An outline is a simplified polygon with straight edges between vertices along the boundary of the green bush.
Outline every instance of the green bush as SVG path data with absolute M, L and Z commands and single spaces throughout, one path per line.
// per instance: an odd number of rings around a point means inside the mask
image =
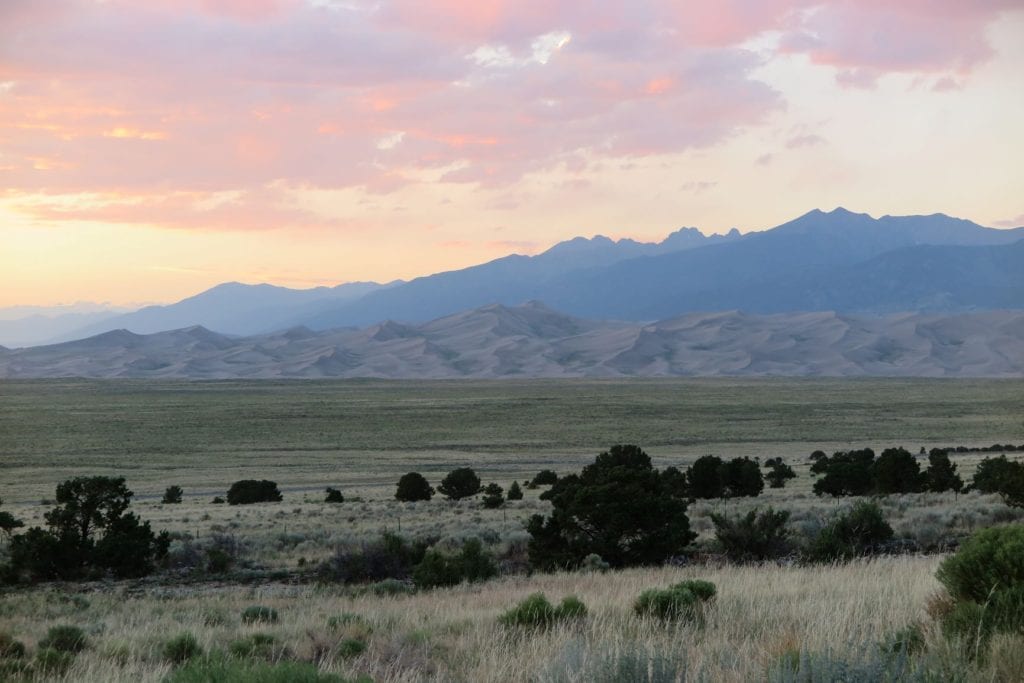
M 325 503 L 334 504 L 344 503 L 344 496 L 340 490 L 332 487 L 327 487 L 326 490 Z
M 280 662 L 271 664 L 254 661 L 240 661 L 222 657 L 194 659 L 186 665 L 173 671 L 166 679 L 164 683 L 346 683 L 346 679 L 334 674 L 320 673 L 314 665 L 300 662 Z M 366 678 L 351 680 L 351 683 L 372 683 Z
M 437 490 L 451 500 L 457 500 L 475 495 L 481 491 L 481 481 L 472 468 L 465 467 L 453 470 L 444 478 Z
M 166 642 L 163 648 L 163 656 L 165 660 L 175 664 L 180 664 L 201 655 L 203 651 L 196 638 L 190 633 L 186 632 L 178 635 Z
M 944 560 L 935 575 L 955 600 L 969 600 L 980 604 L 986 602 L 994 591 L 999 591 L 1024 585 L 1024 523 L 983 529 L 970 537 L 955 554 Z
M 673 621 L 678 620 L 702 623 L 707 604 L 716 596 L 716 589 L 713 583 L 701 580 L 689 580 L 674 585 L 666 589 L 650 589 L 643 592 L 634 603 L 634 610 L 637 615 L 643 617 L 652 617 L 665 621 Z
M 276 623 L 279 619 L 278 612 L 272 608 L 264 606 L 251 606 L 244 609 L 241 616 L 243 623 L 249 624 L 256 623 Z
M 495 483 L 491 483 L 482 490 L 484 494 L 482 501 L 484 507 L 490 509 L 495 509 L 500 507 L 504 504 L 505 500 L 503 493 L 503 488 L 499 485 Z
M 596 572 L 607 572 L 610 568 L 610 563 L 604 561 L 597 553 L 592 553 L 583 558 L 579 568 L 583 571 Z
M 249 658 L 268 661 L 279 661 L 288 658 L 290 654 L 286 646 L 280 643 L 276 637 L 271 634 L 263 633 L 254 633 L 243 638 L 232 641 L 229 646 L 229 651 L 234 657 Z
M 265 480 L 241 480 L 233 483 L 226 495 L 228 505 L 250 504 L 264 502 L 280 502 L 282 498 L 276 482 Z
M 942 629 L 945 635 L 981 645 L 994 633 L 1024 633 L 1024 524 L 986 528 L 971 536 L 960 548 L 957 553 L 944 560 L 937 571 L 936 576 L 956 602 L 953 608 L 942 617 Z
M 214 574 L 221 574 L 227 572 L 233 563 L 233 559 L 231 555 L 223 549 L 217 548 L 209 548 L 207 551 L 207 571 Z
M 893 654 L 902 654 L 911 655 L 916 654 L 924 650 L 925 644 L 924 633 L 921 626 L 915 624 L 897 631 L 882 641 L 879 645 L 882 651 Z
M 522 500 L 524 495 L 520 486 L 518 482 L 513 481 L 508 490 L 506 497 L 508 501 L 516 500 Z
M 473 538 L 466 541 L 457 555 L 447 555 L 437 549 L 428 550 L 422 560 L 413 571 L 413 580 L 416 586 L 422 588 L 429 588 L 455 585 L 464 581 L 473 582 L 485 580 L 497 575 L 497 568 L 490 554 L 486 552 L 478 539 Z
M 574 596 L 566 596 L 557 607 L 551 604 L 543 593 L 536 593 L 526 598 L 499 617 L 499 622 L 508 627 L 547 628 L 559 623 L 573 621 L 585 618 L 587 614 L 587 609 L 583 602 Z
M 53 648 L 41 646 L 37 651 L 35 658 L 34 669 L 40 673 L 46 675 L 58 676 L 63 674 L 70 668 L 74 661 L 75 655 L 73 652 L 61 651 Z
M 87 639 L 83 630 L 78 627 L 70 625 L 52 626 L 48 631 L 46 636 L 39 643 L 39 647 L 43 649 L 51 649 L 61 652 L 77 653 L 85 649 L 87 645 Z
M 343 659 L 351 659 L 356 657 L 363 653 L 367 649 L 367 645 L 363 640 L 355 638 L 345 638 L 338 643 L 336 652 Z
M 182 501 L 183 491 L 181 487 L 177 485 L 173 485 L 166 488 L 165 492 L 161 501 L 162 504 L 180 504 Z
M 759 514 L 756 508 L 742 517 L 733 517 L 712 513 L 710 517 L 715 527 L 716 539 L 722 550 L 732 562 L 762 561 L 786 555 L 792 549 L 788 540 L 789 532 L 787 526 L 789 511 L 775 511 L 771 507 Z
M 684 651 L 676 648 L 659 648 L 633 641 L 621 641 L 610 643 L 597 643 L 592 646 L 583 645 L 579 639 L 569 641 L 549 664 L 537 679 L 537 683 L 577 683 L 581 681 L 593 683 L 676 683 L 689 680 Z M 706 680 L 698 674 L 694 680 Z
M 841 514 L 819 532 L 809 545 L 805 552 L 805 559 L 815 562 L 830 562 L 847 560 L 877 552 L 880 545 L 892 539 L 893 531 L 878 505 L 873 502 L 860 502 L 845 513 Z
M 417 472 L 411 472 L 402 476 L 397 484 L 395 498 L 400 501 L 410 502 L 417 501 L 427 501 L 431 499 L 435 491 L 421 474 Z
M 547 469 L 543 469 L 530 481 L 530 486 L 534 488 L 541 486 L 548 486 L 556 484 L 558 480 L 558 475 L 553 470 Z
M 0 632 L 0 659 L 22 659 L 25 655 L 26 649 L 23 643 L 15 639 L 9 634 L 5 632 Z
M 361 615 L 349 612 L 344 612 L 336 616 L 329 617 L 327 621 L 327 627 L 335 632 L 345 626 L 354 625 L 362 626 L 369 631 L 369 625 L 366 619 Z

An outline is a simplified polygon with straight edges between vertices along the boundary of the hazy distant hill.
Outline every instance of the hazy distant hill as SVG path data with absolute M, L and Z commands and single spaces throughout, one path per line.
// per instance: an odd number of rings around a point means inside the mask
M 385 322 L 362 329 L 315 332 L 305 328 L 252 337 L 229 337 L 196 327 L 144 336 L 121 330 L 74 342 L 19 350 L 0 350 L 0 377 L 153 377 L 207 379 L 224 378 L 329 377 L 448 378 L 772 375 L 814 376 L 1024 377 L 1024 311 L 997 311 L 956 315 L 901 314 L 881 317 L 840 315 L 828 312 L 760 316 L 734 312 L 686 315 L 653 324 L 598 322 L 564 315 L 533 302 L 515 307 L 492 305 L 416 325 Z
M 540 299 L 567 313 L 597 319 L 650 320 L 692 312 L 737 309 L 759 312 L 814 310 L 838 310 L 842 312 L 916 310 L 922 300 L 929 310 L 946 311 L 1024 307 L 1020 289 L 1023 268 L 1006 269 L 1016 255 L 999 256 L 1000 247 L 1024 239 L 1024 229 L 996 230 L 943 215 L 874 218 L 839 209 L 828 213 L 816 210 L 773 229 L 722 240 L 687 240 L 685 249 L 672 248 L 673 236 L 653 250 L 642 253 L 633 244 L 597 245 L 569 241 L 535 257 L 512 256 L 471 268 L 426 277 L 337 306 L 301 322 L 314 329 L 367 324 L 386 318 L 415 322 L 490 303 L 517 304 L 530 299 Z M 889 261 L 876 259 L 895 250 L 904 250 L 892 256 L 907 270 L 898 283 L 877 280 L 868 294 L 862 273 L 885 273 Z M 984 270 L 973 274 L 991 283 L 988 290 L 950 281 L 949 271 L 964 270 L 956 264 L 961 258 Z M 942 245 L 960 248 L 940 252 L 906 249 L 923 245 Z M 990 246 L 991 252 L 967 251 L 977 246 Z
M 374 282 L 360 282 L 301 290 L 263 284 L 249 285 L 235 282 L 222 284 L 174 304 L 159 306 L 149 306 L 133 312 L 106 319 L 96 324 L 74 330 L 55 340 L 73 339 L 121 328 L 144 334 L 199 325 L 229 334 L 247 335 L 271 331 L 294 325 L 294 320 L 314 316 L 323 307 L 352 301 L 370 292 L 397 284 L 382 285 Z

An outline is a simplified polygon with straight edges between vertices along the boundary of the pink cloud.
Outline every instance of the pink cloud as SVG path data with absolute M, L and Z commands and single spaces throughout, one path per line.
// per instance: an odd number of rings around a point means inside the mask
M 902 2 L 883 0 L 833 0 L 820 3 L 783 34 L 782 51 L 806 54 L 814 64 L 836 67 L 838 84 L 850 87 L 873 87 L 878 78 L 889 73 L 952 73 L 964 75 L 993 55 L 985 36 L 985 27 L 1003 11 L 1021 8 L 1019 0 L 979 0 L 975 2 L 956 0 L 909 0 Z
M 272 185 L 329 188 L 361 187 L 372 193 L 389 193 L 433 173 L 446 182 L 505 188 L 529 173 L 559 169 L 575 175 L 607 159 L 627 168 L 631 159 L 716 145 L 784 106 L 780 95 L 753 75 L 764 59 L 738 45 L 769 30 L 783 31 L 783 51 L 806 53 L 812 62 L 835 68 L 844 84 L 867 86 L 891 71 L 928 73 L 938 89 L 950 71 L 959 79 L 990 55 L 983 29 L 1011 0 L 964 3 L 916 0 L 896 4 L 873 0 L 724 0 L 720 3 L 681 3 L 674 0 L 578 4 L 528 0 L 388 0 L 378 3 L 315 6 L 304 0 L 51 1 L 8 0 L 0 4 L 0 22 L 7 30 L 0 46 L 0 88 L 0 186 L 19 192 L 59 194 L 84 192 L 134 194 L 143 201 L 83 211 L 97 219 L 143 221 L 145 212 L 165 214 L 174 226 L 218 227 L 232 220 L 251 221 L 253 227 L 318 221 L 263 193 Z M 190 196 L 238 190 L 243 209 L 195 210 Z M 72 212 L 35 209 L 39 220 L 72 218 Z M 813 136 L 791 139 L 789 147 L 816 143 Z

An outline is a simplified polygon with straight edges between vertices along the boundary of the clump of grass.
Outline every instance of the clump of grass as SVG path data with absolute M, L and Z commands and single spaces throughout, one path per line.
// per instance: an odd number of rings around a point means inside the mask
M 344 612 L 339 615 L 328 617 L 327 624 L 330 629 L 335 630 L 351 624 L 364 625 L 367 623 L 365 618 L 361 615 L 350 612 Z
M 716 589 L 713 583 L 701 580 L 689 580 L 673 585 L 666 589 L 650 589 L 642 592 L 634 604 L 634 612 L 640 617 L 652 617 L 665 621 L 687 621 L 695 623 L 702 623 L 706 606 L 716 595 Z
M 20 659 L 24 658 L 26 650 L 25 645 L 21 642 L 15 639 L 8 633 L 4 632 L 0 632 L 0 659 Z
M 370 591 L 377 596 L 385 596 L 406 595 L 411 594 L 416 592 L 415 584 L 397 579 L 389 578 L 374 583 L 369 586 Z
M 276 623 L 280 620 L 277 610 L 264 606 L 250 606 L 243 610 L 241 617 L 243 623 L 247 624 L 260 623 Z
M 565 597 L 557 607 L 551 604 L 543 593 L 536 593 L 526 598 L 499 617 L 499 622 L 505 626 L 514 627 L 545 628 L 550 627 L 558 623 L 579 620 L 585 618 L 587 614 L 587 609 L 583 602 L 574 596 Z
M 277 638 L 271 634 L 263 633 L 255 633 L 245 637 L 231 642 L 229 650 L 232 655 L 241 658 L 248 658 L 269 661 L 279 661 L 290 658 L 291 654 L 288 648 L 279 642 Z
M 367 647 L 366 642 L 358 638 L 345 638 L 338 643 L 336 650 L 338 656 L 344 659 L 351 659 L 356 657 L 366 651 Z
M 201 655 L 203 651 L 195 636 L 190 633 L 186 632 L 178 635 L 166 642 L 163 648 L 163 655 L 164 659 L 174 664 L 180 664 Z
M 46 675 L 60 675 L 66 672 L 70 668 L 74 661 L 75 656 L 74 652 L 61 651 L 51 647 L 41 647 L 36 653 L 34 664 L 34 669 L 40 673 Z
M 51 649 L 55 651 L 67 653 L 77 653 L 85 649 L 87 645 L 87 639 L 84 632 L 81 628 L 71 625 L 61 625 L 52 627 L 48 630 L 47 635 L 39 643 L 40 649 Z

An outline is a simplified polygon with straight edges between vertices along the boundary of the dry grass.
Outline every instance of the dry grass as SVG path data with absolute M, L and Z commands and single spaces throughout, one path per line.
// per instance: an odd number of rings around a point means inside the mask
M 317 659 L 325 670 L 349 674 L 366 673 L 379 683 L 426 680 L 496 682 L 537 680 L 562 668 L 570 670 L 619 650 L 669 654 L 683 662 L 690 680 L 759 681 L 790 649 L 855 655 L 909 624 L 927 622 L 926 606 L 939 586 L 933 577 L 938 560 L 932 557 L 898 557 L 827 567 L 750 567 L 637 569 L 617 572 L 508 577 L 487 583 L 393 598 L 351 597 L 341 589 L 276 585 L 256 587 L 216 586 L 131 589 L 126 584 L 84 593 L 88 606 L 54 590 L 33 590 L 5 597 L 0 625 L 33 648 L 51 624 L 76 623 L 89 631 L 91 648 L 80 655 L 64 681 L 159 681 L 169 669 L 159 655 L 164 641 L 181 631 L 193 632 L 205 649 L 226 649 L 231 641 L 253 632 L 273 632 L 298 659 Z M 696 577 L 712 580 L 720 591 L 704 629 L 641 620 L 632 614 L 631 603 L 642 590 Z M 517 601 L 538 590 L 557 600 L 570 593 L 581 597 L 591 612 L 584 625 L 537 632 L 508 630 L 496 618 Z M 329 646 L 345 635 L 367 636 L 369 648 L 362 656 L 347 662 L 332 654 Z M 276 625 L 243 626 L 240 612 L 252 603 L 275 607 L 282 618 Z M 329 618 L 347 612 L 361 615 L 367 624 L 353 623 L 334 633 L 327 626 Z

